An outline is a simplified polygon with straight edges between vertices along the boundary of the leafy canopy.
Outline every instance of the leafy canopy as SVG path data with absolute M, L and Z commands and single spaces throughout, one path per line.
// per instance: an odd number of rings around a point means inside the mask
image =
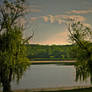
M 26 49 L 25 47 L 25 43 L 29 40 L 30 37 L 28 37 L 28 39 L 23 39 L 23 33 L 22 35 L 23 30 L 23 26 L 18 24 L 20 23 L 17 21 L 23 16 L 24 12 L 23 13 L 24 9 L 23 7 L 24 5 L 24 0 L 16 0 L 12 1 L 4 0 L 3 4 L 2 5 L 1 7 L 0 5 L 0 82 L 3 87 L 3 92 L 10 92 L 11 88 L 10 90 L 9 86 L 10 88 L 10 84 L 13 79 L 17 79 L 18 82 L 19 80 L 22 76 L 26 69 L 29 67 L 30 63 L 27 58 L 25 53 Z
M 68 27 L 68 29 L 70 34 L 69 38 L 70 36 L 70 39 L 75 46 L 73 49 L 74 49 L 76 55 L 77 61 L 75 68 L 76 66 L 76 80 L 80 79 L 84 80 L 88 78 L 90 75 L 91 79 L 92 82 L 92 41 L 91 43 L 92 36 L 92 32 L 90 28 L 86 26 L 82 23 L 81 22 L 72 20 L 69 24 Z

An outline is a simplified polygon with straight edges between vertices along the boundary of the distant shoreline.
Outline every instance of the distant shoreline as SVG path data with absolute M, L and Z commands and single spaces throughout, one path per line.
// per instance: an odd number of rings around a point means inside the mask
M 59 61 L 55 61 L 51 60 L 53 61 L 31 61 L 32 64 L 57 64 L 70 65 L 74 65 L 76 61 L 74 60 L 65 60 Z
M 77 59 L 75 58 L 30 58 L 32 59 L 28 58 L 32 61 L 72 61 Z

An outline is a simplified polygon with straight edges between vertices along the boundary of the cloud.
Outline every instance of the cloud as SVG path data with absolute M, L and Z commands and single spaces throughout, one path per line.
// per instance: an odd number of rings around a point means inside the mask
M 63 15 L 62 18 L 67 19 L 74 19 L 82 22 L 83 21 L 87 20 L 86 19 L 85 17 L 78 15 Z
M 43 16 L 44 22 L 48 22 L 49 18 L 47 16 Z
M 29 12 L 36 13 L 41 12 L 41 10 L 39 9 L 26 9 L 25 8 L 24 13 L 31 13 Z
M 36 13 L 41 12 L 41 8 L 40 10 L 39 7 L 35 5 L 30 6 L 28 5 L 29 6 L 25 5 L 24 8 L 24 12 L 27 13 L 32 12 Z
M 31 17 L 31 21 L 34 21 L 38 20 L 38 17 Z
M 69 12 L 66 13 L 70 14 L 72 13 L 77 14 L 85 14 L 92 13 L 92 9 L 88 9 L 90 10 L 73 10 Z
M 46 22 L 50 21 L 50 23 L 56 23 L 61 24 L 66 22 L 67 21 L 69 20 L 67 19 L 74 19 L 78 21 L 81 21 L 82 22 L 86 20 L 86 18 L 82 16 L 78 15 L 54 15 L 56 16 L 50 15 L 46 15 L 48 16 L 43 16 L 35 17 L 31 17 L 31 20 L 34 21 L 42 19 L 43 19 L 45 23 Z
M 83 23 L 83 25 L 92 29 L 92 26 L 91 25 L 87 23 Z
M 85 21 L 87 19 L 85 17 L 78 15 L 56 15 L 55 17 L 59 19 L 60 19 L 64 20 L 62 21 L 65 22 L 65 20 L 70 19 L 75 19 L 81 21 Z
M 62 24 L 64 22 L 60 19 L 56 20 L 58 21 L 58 24 Z
M 48 15 L 49 17 L 50 23 L 54 23 L 55 19 L 56 18 L 52 15 Z
M 85 21 L 87 19 L 85 17 L 78 15 L 54 15 L 56 16 L 52 16 L 54 17 L 54 21 L 58 21 L 59 24 L 66 22 L 68 19 L 73 19 L 83 22 L 81 21 Z

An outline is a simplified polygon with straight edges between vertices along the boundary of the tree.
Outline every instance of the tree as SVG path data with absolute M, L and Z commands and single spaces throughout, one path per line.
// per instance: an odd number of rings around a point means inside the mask
M 23 39 L 23 35 L 22 34 L 23 30 L 23 26 L 19 25 L 18 23 L 18 19 L 22 17 L 20 16 L 23 16 L 24 10 L 23 6 L 24 4 L 24 0 L 15 0 L 13 3 L 12 1 L 10 2 L 7 0 L 5 0 L 2 4 L 2 6 L 0 8 L 0 83 L 3 87 L 3 92 L 11 92 L 11 82 L 13 79 L 17 79 L 18 82 L 20 78 L 21 78 L 23 74 L 29 66 L 30 64 L 30 63 L 27 58 L 25 52 L 26 48 L 25 47 L 25 43 L 33 36 L 28 37 L 27 39 Z
M 90 39 L 92 38 L 92 33 L 90 28 L 86 26 L 82 23 L 81 22 L 72 20 L 68 25 L 68 29 L 70 34 L 70 39 L 75 46 L 74 46 L 76 53 L 77 60 L 76 67 L 76 80 L 80 79 L 84 80 L 88 78 L 90 75 L 91 79 L 91 83 L 92 81 L 92 44 Z

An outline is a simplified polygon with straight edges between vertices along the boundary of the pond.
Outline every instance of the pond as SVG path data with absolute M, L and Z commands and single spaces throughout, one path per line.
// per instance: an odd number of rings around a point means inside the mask
M 45 64 L 41 65 L 31 65 L 31 67 L 25 72 L 23 77 L 20 81 L 18 85 L 16 82 L 13 82 L 12 85 L 12 89 L 24 89 L 39 88 L 47 88 L 60 87 L 75 86 L 90 85 L 90 79 L 88 78 L 85 82 L 81 81 L 76 82 L 75 80 L 76 76 L 76 71 L 73 65 L 64 65 L 48 64 Z

